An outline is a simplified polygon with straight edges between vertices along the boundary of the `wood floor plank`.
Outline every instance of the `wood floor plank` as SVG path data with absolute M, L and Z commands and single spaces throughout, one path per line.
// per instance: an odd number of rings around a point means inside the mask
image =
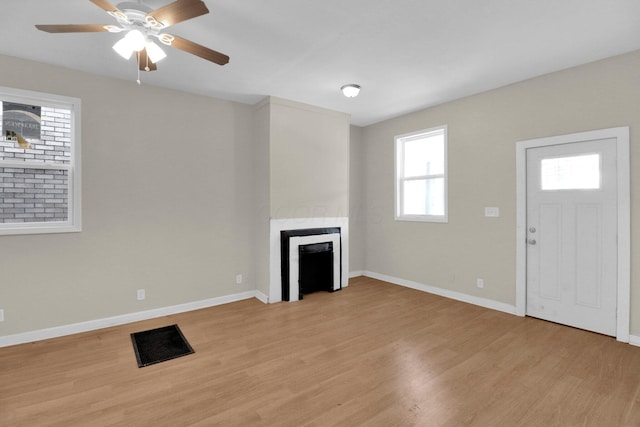
M 251 300 L 76 335 L 0 349 L 0 426 L 129 426 L 133 425 L 230 426 L 632 426 L 640 426 L 640 348 L 617 342 L 612 338 L 531 318 L 521 318 L 363 277 L 350 280 L 350 286 L 336 293 L 313 293 L 300 302 L 267 305 Z M 196 352 L 187 356 L 138 369 L 129 334 L 166 325 L 177 323 Z

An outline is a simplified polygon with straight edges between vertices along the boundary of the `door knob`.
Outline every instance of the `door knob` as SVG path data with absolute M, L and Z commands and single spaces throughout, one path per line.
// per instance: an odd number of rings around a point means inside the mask
M 528 242 L 530 245 L 536 245 L 536 243 L 537 243 L 535 239 L 529 239 Z
M 529 232 L 531 233 L 535 233 L 536 232 L 536 228 L 532 226 L 532 227 L 529 228 Z

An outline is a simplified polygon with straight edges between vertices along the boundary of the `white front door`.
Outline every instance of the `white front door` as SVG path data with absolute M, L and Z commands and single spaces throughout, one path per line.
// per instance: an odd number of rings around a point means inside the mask
M 617 280 L 617 195 L 616 140 L 613 138 L 531 148 L 526 150 L 527 177 L 526 214 L 526 314 L 532 316 L 612 336 L 616 336 Z

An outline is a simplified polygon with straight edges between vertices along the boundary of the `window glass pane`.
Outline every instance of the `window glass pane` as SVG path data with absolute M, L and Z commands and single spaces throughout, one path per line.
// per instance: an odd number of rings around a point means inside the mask
M 426 215 L 444 215 L 444 199 L 445 201 L 444 192 L 444 178 L 435 178 L 427 180 L 427 186 L 428 202 L 426 208 Z
M 423 176 L 440 174 L 444 174 L 444 135 L 440 133 L 434 135 L 430 135 L 422 138 L 409 140 L 404 142 L 404 177 L 410 177 Z
M 566 157 L 541 159 L 541 186 L 542 190 L 559 190 L 582 189 L 596 189 L 600 188 L 600 154 L 585 155 Z
M 426 187 L 427 189 L 426 180 L 413 180 L 409 181 L 405 181 L 404 186 L 403 215 L 426 215 L 426 200 L 427 194 Z
M 33 106 L 29 106 L 17 103 L 0 102 L 0 135 L 4 138 L 0 139 L 0 160 L 36 162 L 41 163 L 55 163 L 70 164 L 71 156 L 71 110 L 65 109 Z M 24 111 L 31 107 L 32 111 Z
M 68 221 L 68 170 L 48 169 L 16 168 L 0 167 L 0 223 L 22 223 Z
M 403 215 L 444 215 L 444 178 L 432 178 L 434 179 L 416 180 L 404 181 L 404 186 Z

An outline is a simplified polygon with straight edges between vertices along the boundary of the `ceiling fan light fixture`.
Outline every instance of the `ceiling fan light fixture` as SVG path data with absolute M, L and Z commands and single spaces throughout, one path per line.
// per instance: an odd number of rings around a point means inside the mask
M 137 51 L 138 70 L 153 71 L 157 69 L 155 62 L 162 60 L 166 55 L 159 43 L 171 46 L 183 51 L 219 65 L 226 65 L 229 61 L 229 56 L 186 39 L 168 34 L 161 34 L 161 30 L 169 26 L 207 14 L 209 10 L 202 0 L 174 0 L 168 4 L 155 10 L 143 3 L 144 0 L 130 1 L 125 1 L 115 6 L 110 3 L 111 0 L 89 0 L 117 20 L 117 25 L 83 24 L 36 25 L 36 29 L 49 33 L 97 33 L 102 32 L 123 33 L 113 46 L 114 51 L 127 60 Z
M 165 52 L 153 41 L 147 41 L 146 46 L 146 51 L 149 58 L 153 63 L 156 63 L 163 59 L 167 56 Z
M 121 56 L 126 60 L 130 59 L 131 56 L 133 52 L 133 50 L 131 47 L 129 42 L 125 36 L 113 45 L 113 49 Z
M 129 31 L 124 37 L 115 44 L 114 44 L 113 48 L 119 55 L 128 60 L 131 56 L 134 51 L 138 52 L 145 48 L 146 41 L 144 35 L 139 30 L 135 29 Z
M 360 86 L 356 84 L 348 84 L 341 87 L 341 90 L 344 96 L 350 98 L 356 97 L 359 93 L 360 90 Z
M 142 32 L 136 29 L 133 29 L 128 32 L 124 39 L 128 41 L 130 48 L 134 51 L 138 52 L 142 50 L 145 46 L 145 41 L 146 43 L 145 37 Z

